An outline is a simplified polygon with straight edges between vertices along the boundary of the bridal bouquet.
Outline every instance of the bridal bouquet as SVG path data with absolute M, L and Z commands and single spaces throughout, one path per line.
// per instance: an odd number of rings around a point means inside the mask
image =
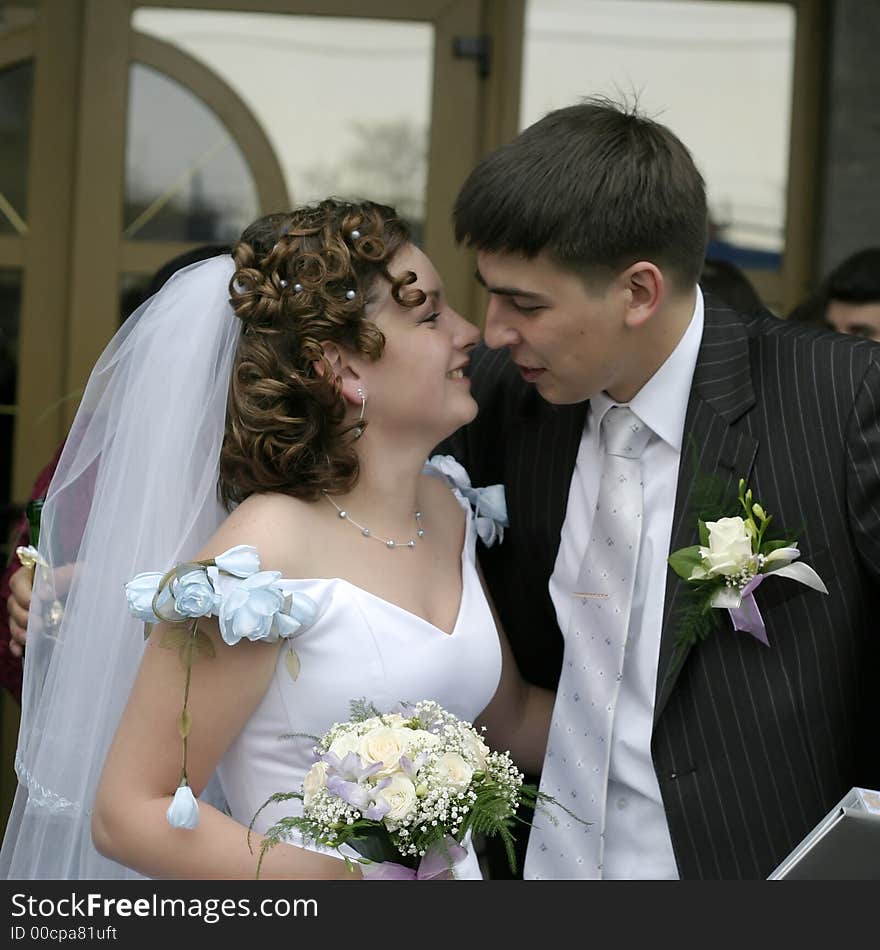
M 490 751 L 475 728 L 430 700 L 413 704 L 400 704 L 397 711 L 382 713 L 365 702 L 352 702 L 352 719 L 334 724 L 315 746 L 316 759 L 299 791 L 274 794 L 264 805 L 296 799 L 303 801 L 302 815 L 281 818 L 268 830 L 261 846 L 260 863 L 268 849 L 299 834 L 304 842 L 337 849 L 346 844 L 360 854 L 363 875 L 373 879 L 428 879 L 448 876 L 466 853 L 461 844 L 468 832 L 502 837 L 513 869 L 515 862 L 511 829 L 521 802 L 534 807 L 539 799 L 551 800 L 523 782 L 523 777 L 506 753 Z

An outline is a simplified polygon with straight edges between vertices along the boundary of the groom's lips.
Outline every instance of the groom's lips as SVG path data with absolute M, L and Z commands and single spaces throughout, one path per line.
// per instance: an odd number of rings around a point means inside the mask
M 537 367 L 532 367 L 524 366 L 520 364 L 516 364 L 523 379 L 527 382 L 531 383 L 536 381 L 545 371 L 545 369 Z

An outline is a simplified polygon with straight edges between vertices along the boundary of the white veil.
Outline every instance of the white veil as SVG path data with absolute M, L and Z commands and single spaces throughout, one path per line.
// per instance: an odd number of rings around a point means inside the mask
M 0 854 L 0 874 L 11 879 L 93 879 L 132 878 L 140 875 L 99 855 L 92 846 L 90 831 L 92 803 L 103 763 L 140 661 L 144 644 L 142 623 L 129 616 L 122 585 L 138 572 L 163 570 L 192 556 L 226 516 L 216 493 L 229 378 L 241 327 L 229 304 L 229 284 L 235 266 L 226 254 L 182 269 L 126 321 L 97 362 L 65 445 L 43 509 L 39 549 L 46 566 L 37 568 L 25 654 L 22 718 L 15 763 L 19 784 Z

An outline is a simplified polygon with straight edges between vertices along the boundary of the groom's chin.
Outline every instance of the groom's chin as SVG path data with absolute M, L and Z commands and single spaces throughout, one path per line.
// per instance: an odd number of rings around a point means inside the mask
M 557 386 L 552 379 L 545 376 L 531 384 L 539 396 L 549 404 L 561 406 L 581 403 L 590 398 L 588 393 L 578 389 L 567 389 Z

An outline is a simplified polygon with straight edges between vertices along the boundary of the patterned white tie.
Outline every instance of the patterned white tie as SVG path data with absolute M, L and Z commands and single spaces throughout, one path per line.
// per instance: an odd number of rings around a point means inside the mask
M 604 851 L 604 827 L 614 713 L 621 682 L 642 528 L 643 491 L 640 456 L 653 433 L 628 407 L 612 406 L 601 421 L 605 453 L 590 541 L 576 581 L 570 626 L 565 635 L 564 660 L 554 708 L 540 788 L 590 825 L 586 826 L 550 804 L 547 810 L 559 819 L 555 826 L 546 813 L 538 813 L 530 836 L 524 870 L 525 879 L 601 879 Z

